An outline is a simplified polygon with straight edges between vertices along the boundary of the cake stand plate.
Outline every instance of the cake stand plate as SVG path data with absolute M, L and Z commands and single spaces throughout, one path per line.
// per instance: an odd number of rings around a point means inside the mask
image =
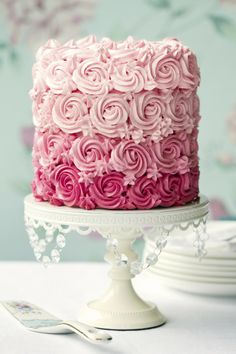
M 25 199 L 25 224 L 36 258 L 46 264 L 59 262 L 61 251 L 66 243 L 66 234 L 72 231 L 76 231 L 80 234 L 98 233 L 107 239 L 107 250 L 104 258 L 112 265 L 109 274 L 111 281 L 110 287 L 102 298 L 90 302 L 82 308 L 79 314 L 79 320 L 99 328 L 121 330 L 130 330 L 150 328 L 162 325 L 166 320 L 154 304 L 140 298 L 133 288 L 131 279 L 143 270 L 156 263 L 159 255 L 166 244 L 170 233 L 176 227 L 185 230 L 192 226 L 196 236 L 196 247 L 199 257 L 203 256 L 205 251 L 204 247 L 206 237 L 205 228 L 208 211 L 208 199 L 204 196 L 200 196 L 199 200 L 186 206 L 167 208 L 159 208 L 147 210 L 86 210 L 75 208 L 53 206 L 46 202 L 36 202 L 32 195 L 28 195 Z M 155 243 L 154 249 L 144 260 L 140 261 L 131 244 L 139 237 L 148 235 Z M 45 253 L 54 240 L 56 244 L 47 256 Z

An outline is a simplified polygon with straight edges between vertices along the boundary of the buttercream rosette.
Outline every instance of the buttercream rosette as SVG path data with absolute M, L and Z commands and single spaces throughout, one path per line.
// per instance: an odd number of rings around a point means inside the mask
M 191 50 L 174 38 L 169 38 L 155 42 L 139 40 L 129 37 L 123 41 L 113 41 L 109 38 L 97 39 L 92 35 L 76 41 L 72 40 L 62 44 L 54 40 L 50 40 L 36 52 L 36 62 L 33 67 L 33 87 L 30 93 L 33 104 L 33 121 L 36 129 L 33 150 L 34 179 L 32 183 L 32 191 L 37 200 L 46 201 L 59 206 L 63 205 L 88 209 L 100 208 L 111 209 L 146 209 L 186 204 L 198 197 L 199 166 L 198 149 L 199 100 L 197 94 L 200 77 L 196 57 Z

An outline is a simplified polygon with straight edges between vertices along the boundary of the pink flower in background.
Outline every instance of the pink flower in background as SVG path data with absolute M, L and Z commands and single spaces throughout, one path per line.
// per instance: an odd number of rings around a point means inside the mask
M 21 128 L 21 139 L 23 144 L 27 149 L 32 150 L 33 144 L 34 134 L 35 128 L 32 126 L 25 126 Z
M 229 116 L 228 121 L 228 125 L 230 137 L 233 143 L 236 143 L 236 105 L 233 110 Z
M 81 28 L 81 24 L 92 17 L 93 15 L 96 0 L 49 0 L 23 0 L 19 1 L 15 0 L 3 0 L 1 4 L 7 20 L 8 20 L 10 33 L 10 40 L 13 45 L 23 41 L 28 42 L 33 46 L 37 46 L 48 38 L 58 38 L 62 40 L 65 40 L 74 36 L 78 37 Z

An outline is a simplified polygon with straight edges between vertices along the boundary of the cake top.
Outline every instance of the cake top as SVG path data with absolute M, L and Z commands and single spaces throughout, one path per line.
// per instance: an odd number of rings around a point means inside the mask
M 177 39 L 169 38 L 159 41 L 136 40 L 130 37 L 123 41 L 115 42 L 108 38 L 102 38 L 99 42 L 93 34 L 89 36 L 77 41 L 72 40 L 62 44 L 55 40 L 49 40 L 44 46 L 40 47 L 36 55 L 37 62 L 33 68 L 34 87 L 35 91 L 48 90 L 56 94 L 65 94 L 77 90 L 81 93 L 95 95 L 106 94 L 110 92 L 136 93 L 145 90 L 151 90 L 155 89 L 164 90 L 173 90 L 177 88 L 186 91 L 191 91 L 195 90 L 199 83 L 199 69 L 197 64 L 195 55 L 187 47 L 180 43 Z
M 108 38 L 98 40 L 92 35 L 78 41 L 72 40 L 62 45 L 57 40 L 50 40 L 38 50 L 33 68 L 33 88 L 30 93 L 33 100 L 33 118 L 35 126 L 41 131 L 49 130 L 56 132 L 58 128 L 65 133 L 72 134 L 81 132 L 84 136 L 98 134 L 111 138 L 124 138 L 131 139 L 138 143 L 147 139 L 157 142 L 175 131 L 185 131 L 190 134 L 199 119 L 199 104 L 196 92 L 200 79 L 199 71 L 195 55 L 176 39 L 166 39 L 156 42 L 152 42 L 144 40 L 136 40 L 130 37 L 123 41 L 115 42 Z

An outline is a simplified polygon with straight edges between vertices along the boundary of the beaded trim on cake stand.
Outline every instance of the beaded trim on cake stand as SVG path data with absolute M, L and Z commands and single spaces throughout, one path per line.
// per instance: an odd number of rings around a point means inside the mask
M 170 233 L 176 228 L 186 230 L 192 227 L 195 234 L 196 255 L 200 258 L 206 254 L 205 243 L 207 238 L 206 223 L 208 212 L 208 199 L 204 196 L 200 196 L 199 200 L 184 206 L 167 208 L 159 208 L 147 210 L 86 210 L 75 208 L 53 206 L 46 202 L 36 202 L 32 195 L 28 195 L 25 199 L 25 224 L 36 259 L 46 265 L 60 262 L 61 253 L 66 244 L 67 236 L 70 232 L 75 231 L 81 235 L 88 235 L 95 232 L 106 238 L 107 246 L 105 258 L 111 265 L 109 273 L 111 280 L 111 285 L 104 297 L 89 303 L 81 310 L 79 320 L 99 328 L 126 330 L 155 327 L 165 323 L 165 319 L 154 304 L 142 300 L 135 291 L 132 285 L 131 279 L 145 269 L 156 263 L 162 250 L 166 246 Z M 153 239 L 155 244 L 151 252 L 143 260 L 139 260 L 132 247 L 132 243 L 138 238 L 144 236 Z

